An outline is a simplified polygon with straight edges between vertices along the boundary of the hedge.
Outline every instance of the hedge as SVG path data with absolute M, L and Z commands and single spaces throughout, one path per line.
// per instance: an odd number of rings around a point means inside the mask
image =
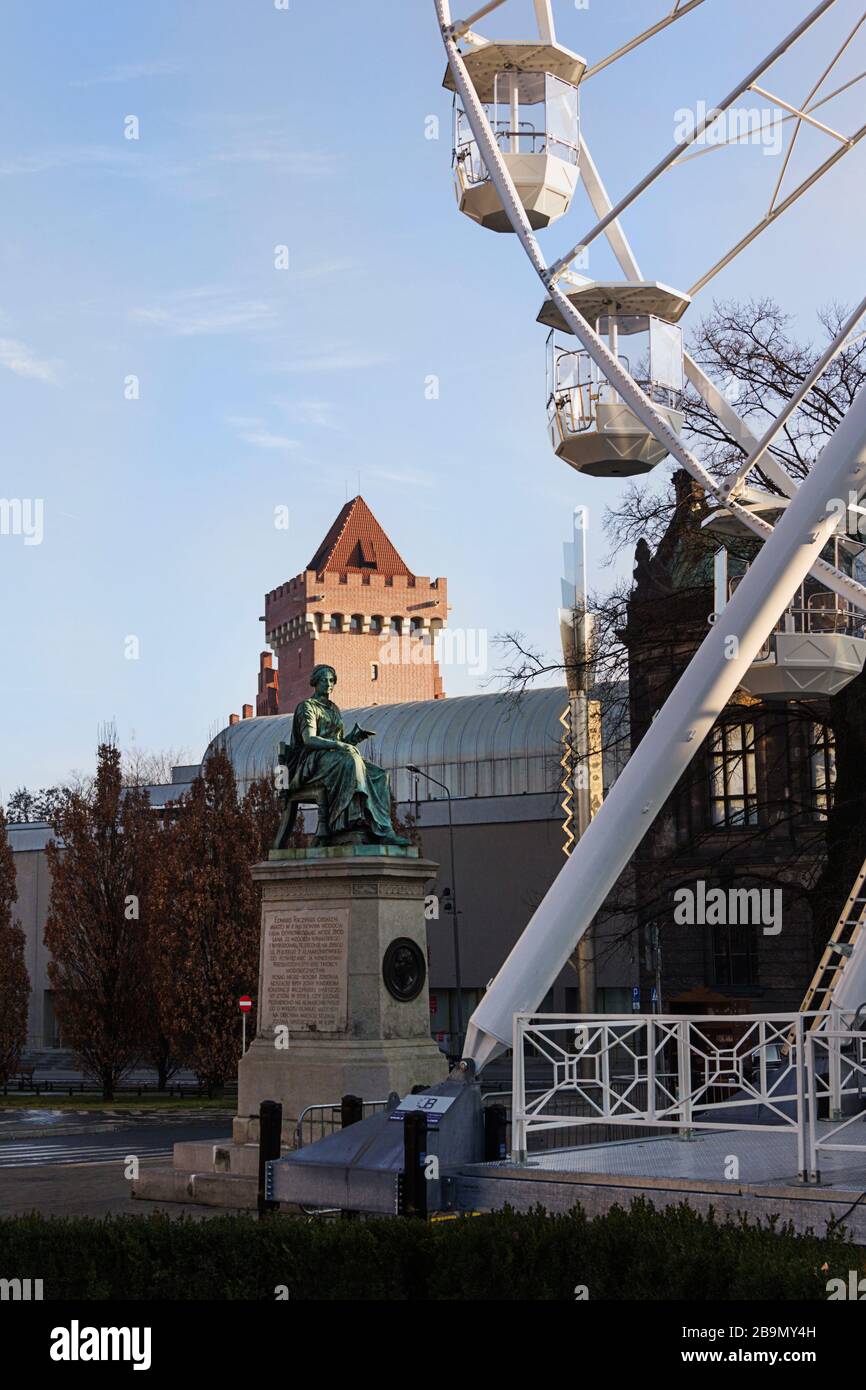
M 0 1220 L 0 1276 L 42 1279 L 45 1300 L 273 1300 L 283 1287 L 291 1300 L 574 1300 L 578 1286 L 586 1286 L 590 1300 L 827 1300 L 826 1280 L 864 1269 L 864 1253 L 840 1231 L 801 1235 L 775 1221 L 756 1224 L 701 1215 L 685 1204 L 660 1210 L 640 1198 L 627 1210 L 617 1207 L 590 1221 L 579 1207 L 565 1215 L 510 1210 L 436 1223 L 412 1219 L 316 1220 L 279 1216 L 260 1222 L 249 1216 L 214 1217 L 203 1221 L 160 1214 L 103 1218 L 55 1218 L 36 1214 Z

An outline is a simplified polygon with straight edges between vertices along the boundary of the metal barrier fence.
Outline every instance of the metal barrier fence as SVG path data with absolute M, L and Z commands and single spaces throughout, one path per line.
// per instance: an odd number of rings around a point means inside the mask
M 342 1125 L 342 1102 L 338 1101 L 333 1103 L 319 1103 L 310 1105 L 300 1112 L 295 1128 L 295 1148 L 301 1148 L 341 1129 Z M 399 1101 L 399 1096 L 393 1093 L 387 1100 L 377 1101 L 363 1101 L 363 1118 L 386 1109 Z
M 808 1020 L 825 1016 L 792 1013 L 756 1015 L 515 1015 L 513 1062 L 513 1154 L 516 1162 L 525 1162 L 534 1134 L 582 1133 L 594 1123 L 640 1134 L 701 1129 L 789 1130 L 796 1134 L 799 1172 L 806 1173 L 807 1133 L 807 1094 L 804 1035 Z M 550 1065 L 551 1081 L 546 1088 L 530 1093 L 525 1085 L 527 1050 Z M 562 1114 L 561 1102 L 564 1095 L 578 1100 L 580 1113 Z

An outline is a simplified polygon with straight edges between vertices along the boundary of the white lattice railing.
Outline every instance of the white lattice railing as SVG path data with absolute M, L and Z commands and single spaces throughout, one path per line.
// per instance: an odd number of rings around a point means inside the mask
M 530 1133 L 600 1124 L 686 1132 L 698 1129 L 789 1130 L 797 1134 L 798 1170 L 806 1174 L 808 1099 L 804 1034 L 812 1016 L 793 1013 L 755 1015 L 515 1015 L 513 1097 L 513 1151 L 516 1162 L 525 1162 Z M 579 1114 L 562 1114 L 561 1099 L 568 1093 L 578 1101 Z M 838 1087 L 829 1076 L 826 1093 L 838 1110 Z M 532 1068 L 533 1095 L 527 1092 L 527 1060 Z M 546 1088 L 538 1092 L 539 1072 L 546 1072 Z
M 809 1180 L 821 1181 L 820 1167 L 822 1153 L 834 1152 L 866 1154 L 866 1037 L 845 1027 L 845 1018 L 835 1009 L 822 1029 L 805 1033 L 806 1084 L 809 1163 Z M 818 1121 L 821 1110 L 825 1110 L 831 1124 L 822 1128 Z

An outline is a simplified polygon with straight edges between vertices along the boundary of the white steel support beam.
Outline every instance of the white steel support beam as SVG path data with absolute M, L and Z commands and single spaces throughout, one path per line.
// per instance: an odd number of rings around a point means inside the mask
M 778 106 L 797 117 L 799 121 L 803 121 L 844 144 L 850 145 L 850 138 L 843 135 L 811 116 L 808 112 L 794 106 L 755 83 L 750 90 L 765 97 Z
M 595 75 L 657 34 L 701 4 L 704 0 L 686 0 L 686 3 L 675 5 L 674 10 L 658 22 L 639 34 L 603 59 L 591 66 L 584 74 L 583 81 Z
M 554 279 L 564 271 L 581 249 L 588 247 L 605 229 L 607 225 L 617 217 L 681 156 L 683 149 L 694 143 L 717 118 L 752 86 L 757 79 L 809 29 L 835 2 L 835 0 L 820 0 L 818 6 L 798 25 L 714 108 L 698 123 L 690 136 L 677 145 L 642 179 L 570 251 L 551 266 L 550 273 Z
M 465 19 L 454 24 L 454 35 L 458 38 L 469 31 L 474 23 L 504 4 L 506 0 L 490 0 L 482 6 Z
M 582 838 L 559 873 L 469 1021 L 465 1054 L 479 1069 L 511 1044 L 513 1015 L 537 1009 L 717 719 L 835 528 L 837 517 L 828 511 L 828 499 L 866 489 L 866 392 L 862 390 L 743 579 L 719 621 L 713 627 L 647 731 Z M 738 638 L 737 656 L 729 659 L 730 637 Z
M 541 41 L 547 44 L 556 44 L 555 24 L 552 9 L 552 0 L 534 0 L 534 5 L 539 34 Z
M 689 288 L 689 294 L 693 297 L 702 289 L 765 230 L 770 226 L 830 169 L 866 136 L 866 125 L 863 125 L 853 134 L 845 145 L 840 146 L 781 202 L 770 210 L 721 258 L 697 281 Z

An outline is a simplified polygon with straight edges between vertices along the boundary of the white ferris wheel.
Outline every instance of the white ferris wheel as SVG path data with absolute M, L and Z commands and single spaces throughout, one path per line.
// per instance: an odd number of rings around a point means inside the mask
M 453 167 L 459 210 L 483 229 L 514 234 L 545 289 L 537 320 L 547 327 L 547 421 L 554 453 L 580 474 L 616 478 L 645 474 L 669 456 L 696 479 L 716 506 L 706 525 L 722 537 L 731 530 L 752 533 L 763 545 L 745 574 L 729 580 L 723 544 L 717 553 L 715 609 L 707 636 L 581 838 L 472 1016 L 464 1056 L 478 1068 L 511 1044 L 514 1015 L 533 1012 L 579 943 L 611 888 L 738 685 L 765 699 L 810 699 L 833 694 L 861 672 L 866 662 L 866 587 L 858 580 L 855 560 L 864 547 L 847 537 L 851 516 L 866 515 L 866 390 L 857 397 L 806 478 L 798 484 L 773 456 L 772 445 L 832 360 L 852 341 L 866 312 L 864 296 L 791 398 L 759 438 L 684 347 L 681 321 L 700 292 L 861 142 L 866 123 L 846 132 L 835 127 L 834 105 L 866 78 L 841 66 L 866 47 L 866 9 L 825 47 L 804 92 L 780 94 L 773 68 L 797 43 L 808 42 L 840 0 L 821 0 L 713 107 L 702 113 L 637 183 L 613 203 L 591 152 L 580 108 L 583 88 L 600 73 L 712 0 L 676 0 L 656 21 L 606 55 L 581 56 L 557 41 L 552 0 L 533 0 L 536 32 L 514 41 L 488 40 L 474 27 L 508 0 L 490 0 L 464 18 L 452 17 L 450 0 L 433 0 L 448 63 L 444 85 L 454 93 Z M 712 133 L 714 145 L 742 138 L 734 113 L 748 92 L 761 97 L 785 132 L 785 149 L 767 202 L 734 243 L 686 290 L 644 275 L 627 238 L 622 219 L 671 167 L 694 156 Z M 687 381 L 742 449 L 742 463 L 732 476 L 715 477 L 682 439 L 682 401 Z M 583 192 L 594 221 L 549 264 L 535 234 L 575 209 Z M 836 991 L 839 1006 L 866 997 L 866 931 Z M 599 282 L 582 273 L 587 248 L 604 236 L 621 271 L 621 279 Z M 806 134 L 820 136 L 815 160 L 793 178 L 794 157 Z

